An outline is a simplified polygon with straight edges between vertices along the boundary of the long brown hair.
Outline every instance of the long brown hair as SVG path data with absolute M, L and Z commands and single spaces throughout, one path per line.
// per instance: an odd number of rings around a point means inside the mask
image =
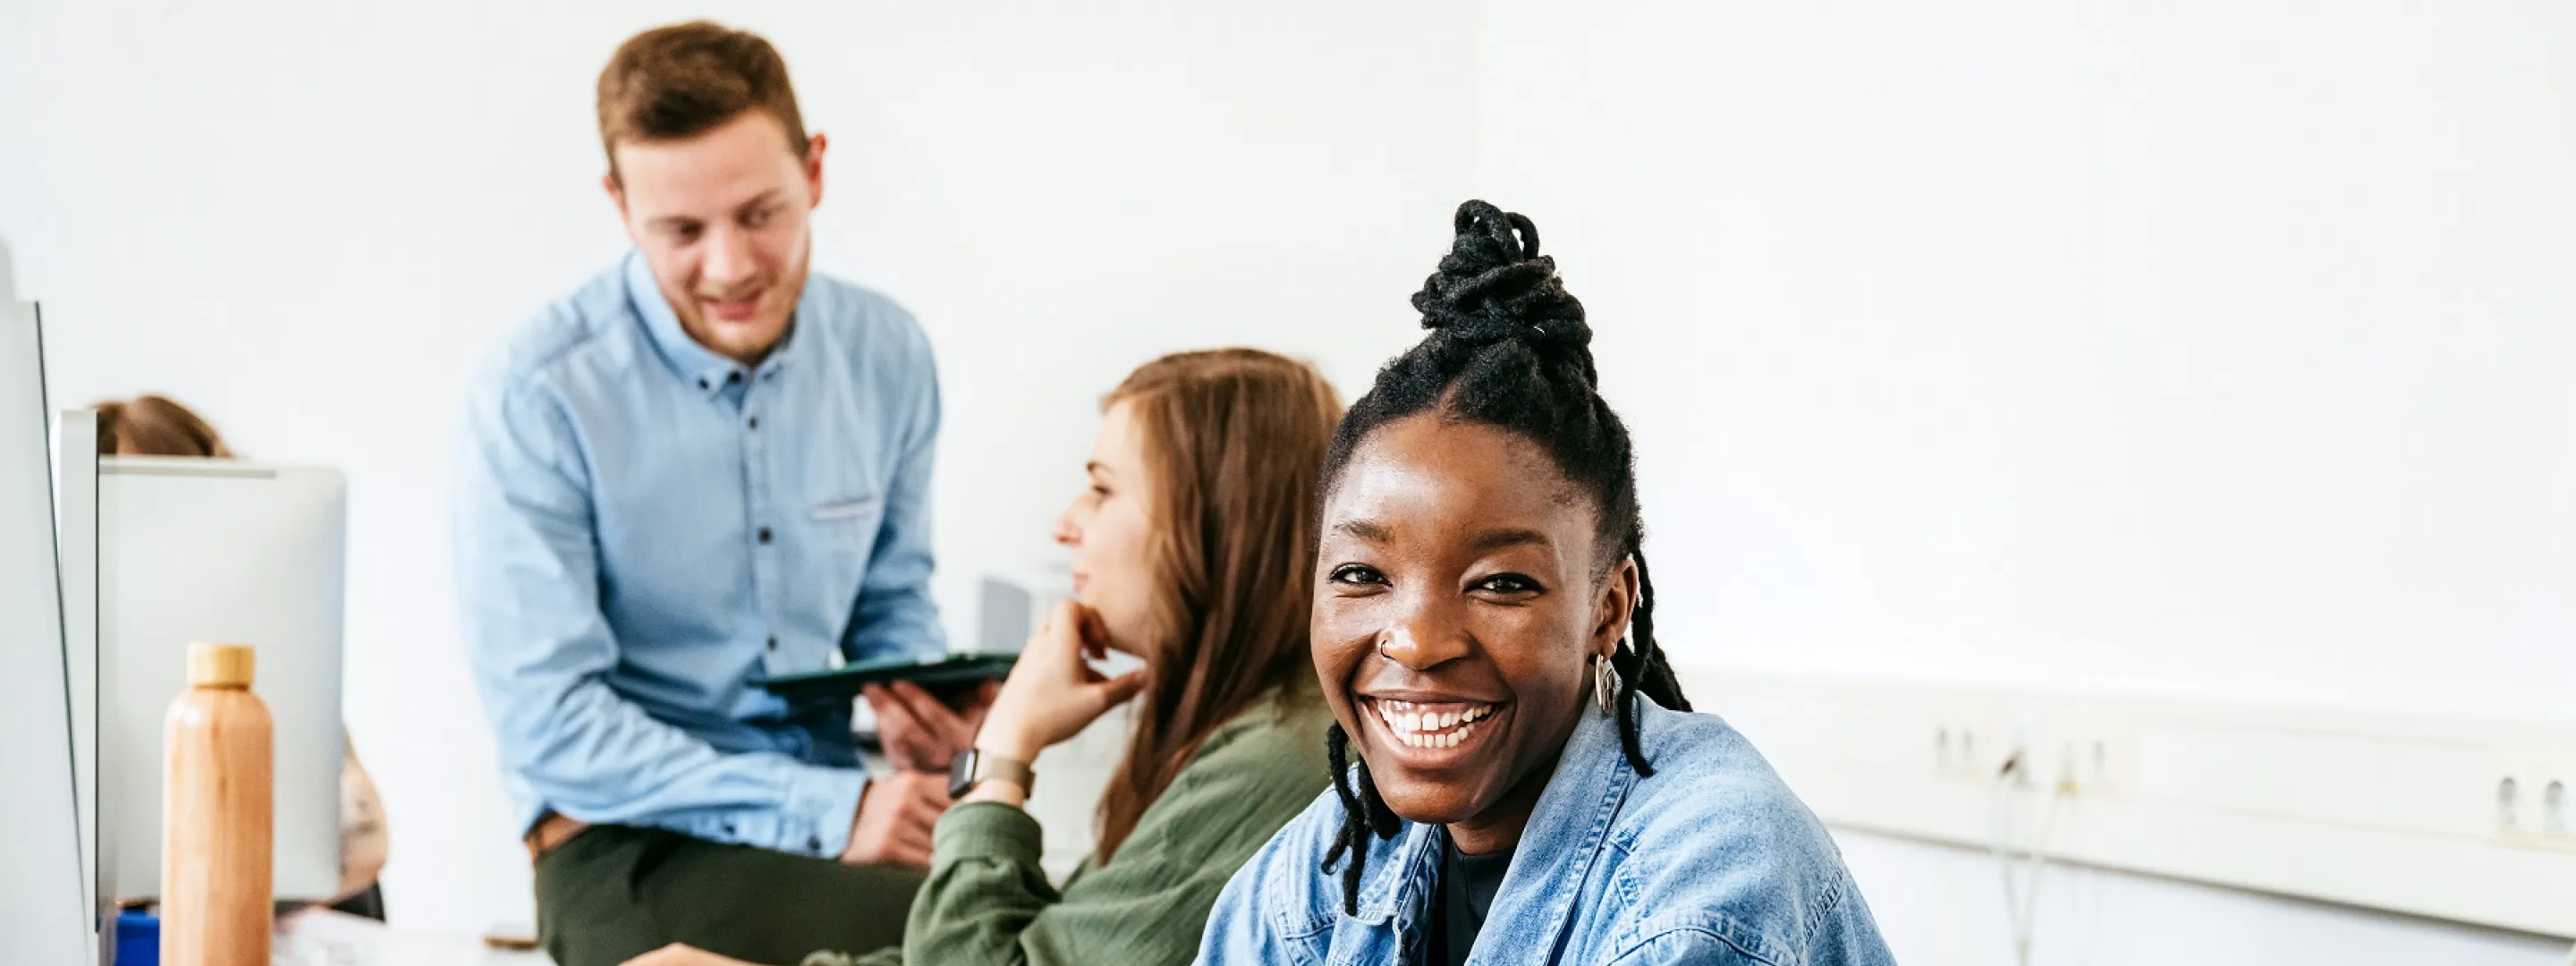
M 1126 753 L 1099 804 L 1098 856 L 1110 857 L 1208 734 L 1267 695 L 1312 675 L 1308 641 L 1317 494 L 1323 463 L 1342 405 L 1322 374 L 1304 363 L 1259 350 L 1236 348 L 1165 355 L 1137 369 L 1104 400 L 1104 409 L 1126 403 L 1140 431 L 1146 475 L 1150 478 L 1158 633 L 1146 642 L 1147 682 Z
M 150 456 L 229 458 L 233 455 L 212 425 L 182 404 L 163 396 L 148 394 L 124 401 L 110 400 L 97 403 L 97 450 L 100 455 L 114 455 L 121 452 Z

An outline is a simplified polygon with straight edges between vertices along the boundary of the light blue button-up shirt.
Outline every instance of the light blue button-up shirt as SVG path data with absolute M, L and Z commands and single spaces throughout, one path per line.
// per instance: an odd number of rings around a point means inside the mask
M 825 669 L 835 653 L 852 660 L 939 654 L 945 643 L 931 599 L 927 493 L 940 408 L 930 346 L 913 317 L 882 295 L 813 273 L 801 295 L 790 336 L 754 369 L 712 352 L 686 336 L 640 255 L 630 255 L 518 331 L 472 384 L 456 468 L 453 546 L 465 637 L 522 828 L 551 811 L 587 822 L 653 826 L 711 840 L 827 857 L 844 850 L 865 780 L 852 743 L 846 701 L 797 708 L 748 683 L 755 676 Z
M 1553 966 L 1894 966 L 1894 960 L 1828 833 L 1741 734 L 1713 715 L 1672 712 L 1640 700 L 1640 745 L 1655 774 L 1642 777 L 1625 757 L 1612 717 L 1585 709 L 1523 831 L 1467 960 L 1469 964 L 1549 964 Z M 1232 877 L 1210 914 L 1199 962 L 1208 966 L 1291 963 L 1330 966 L 1423 962 L 1442 837 L 1434 827 L 1408 823 L 1392 840 L 1365 837 L 1366 858 L 1356 917 L 1345 914 L 1340 876 L 1319 870 L 1345 814 L 1335 793 L 1329 790 Z

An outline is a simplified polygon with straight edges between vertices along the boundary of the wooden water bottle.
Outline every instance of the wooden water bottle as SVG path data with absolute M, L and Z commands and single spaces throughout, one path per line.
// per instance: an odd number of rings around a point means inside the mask
M 255 651 L 248 645 L 191 644 L 188 654 L 188 689 L 172 703 L 165 725 L 166 748 L 160 962 L 165 966 L 269 966 L 272 922 L 273 726 L 269 710 L 251 691 Z

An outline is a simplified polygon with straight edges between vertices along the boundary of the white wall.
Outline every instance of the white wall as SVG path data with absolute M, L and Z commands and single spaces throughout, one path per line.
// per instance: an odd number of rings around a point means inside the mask
M 1488 5 L 1475 187 L 1534 218 L 1596 326 L 1607 392 L 1637 426 L 1663 639 L 1686 662 L 2445 711 L 2564 714 L 2576 667 L 2576 324 L 2576 6 L 2537 3 L 2057 2 L 1581 5 L 1498 0 Z M 2045 896 L 2038 961 L 2054 964 L 2237 963 L 2554 964 L 2566 945 L 2114 874 L 2060 874 Z M 1998 871 L 1987 856 L 1855 835 L 1846 847 L 1900 954 L 1909 964 L 2010 962 Z
M 353 737 L 384 792 L 394 841 L 385 884 L 397 924 L 460 931 L 529 917 L 524 854 L 514 841 L 483 721 L 456 638 L 446 540 L 447 453 L 465 373 L 506 330 L 616 257 L 624 241 L 602 196 L 590 84 L 614 44 L 635 30 L 705 9 L 680 3 L 303 4 L 0 4 L 0 230 L 18 256 L 20 291 L 46 307 L 55 398 L 67 404 L 160 389 L 201 408 L 253 457 L 339 464 L 353 482 L 347 714 Z M 834 137 L 816 265 L 891 292 L 922 317 L 939 351 L 949 410 L 937 491 L 942 600 L 961 634 L 973 574 L 1043 554 L 1046 522 L 1075 489 L 1100 395 L 1137 362 L 1170 349 L 1249 343 L 1310 356 L 1350 388 L 1411 337 L 1406 299 L 1438 255 L 1470 161 L 1477 5 L 1463 1 L 1268 7 L 1123 0 L 1115 3 L 727 4 L 729 21 L 770 35 L 789 57 L 810 126 Z

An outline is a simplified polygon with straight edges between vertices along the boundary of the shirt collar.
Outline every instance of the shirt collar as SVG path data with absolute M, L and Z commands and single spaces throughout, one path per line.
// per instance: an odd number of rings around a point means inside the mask
M 772 376 L 789 362 L 801 319 L 813 301 L 816 290 L 815 281 L 810 274 L 786 333 L 756 370 L 747 370 L 740 363 L 703 346 L 685 332 L 640 251 L 631 251 L 626 259 L 625 280 L 630 304 L 643 323 L 657 351 L 674 375 L 709 396 L 723 392 L 729 383 Z

